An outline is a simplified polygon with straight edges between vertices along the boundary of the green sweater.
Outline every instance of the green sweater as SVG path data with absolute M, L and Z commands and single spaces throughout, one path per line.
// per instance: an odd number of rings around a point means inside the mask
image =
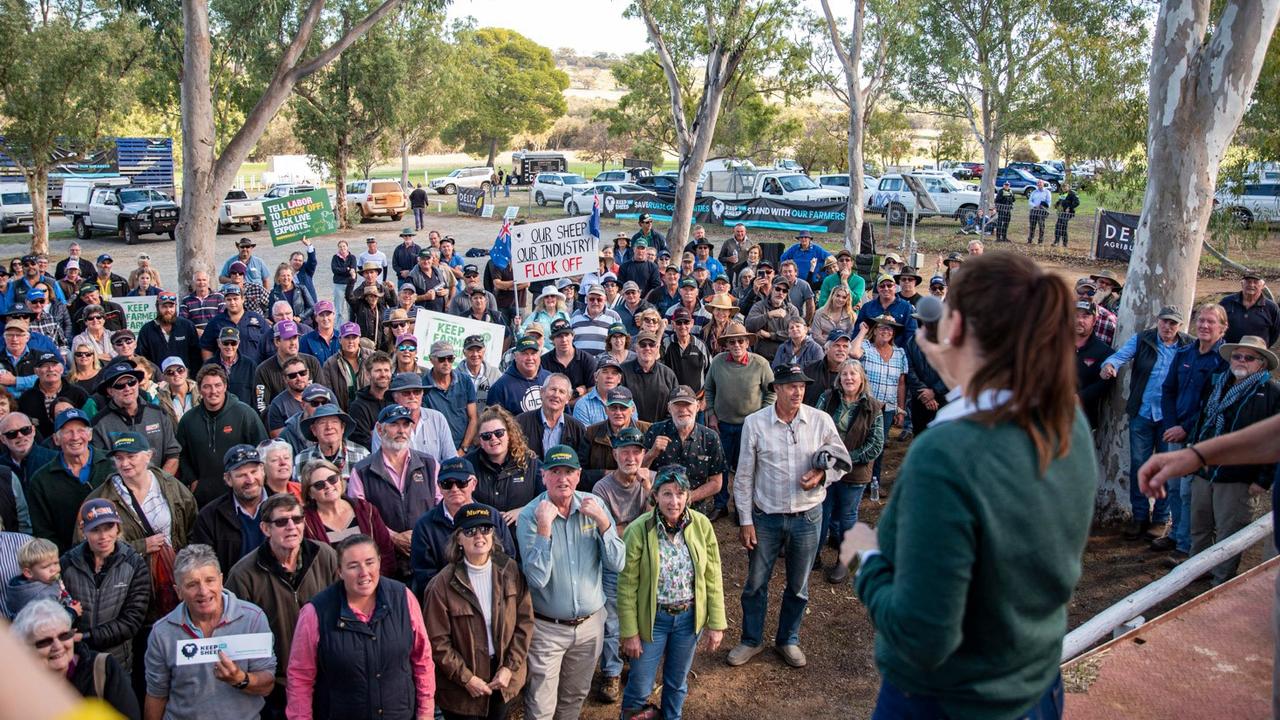
M 717 420 L 734 424 L 742 424 L 747 416 L 774 402 L 775 396 L 772 386 L 774 375 L 766 359 L 754 353 L 749 353 L 746 366 L 732 361 L 728 352 L 722 352 L 712 359 L 704 386 L 707 410 L 716 416 Z
M 1081 573 L 1081 561 L 1092 517 L 1096 488 L 1097 467 L 1087 421 L 1077 410 L 1068 455 L 1051 463 L 1045 476 L 1040 475 L 1031 439 L 1011 423 L 988 428 L 966 418 L 942 424 L 919 436 L 907 454 L 877 531 L 881 554 L 870 556 L 856 577 L 856 587 L 877 630 L 875 659 L 884 678 L 906 692 L 936 697 L 949 717 L 1002 719 L 1022 716 L 1046 690 L 1057 674 L 1070 597 Z
M 861 304 L 865 290 L 865 280 L 856 271 L 851 273 L 847 283 L 852 296 L 852 304 L 856 308 Z M 824 278 L 820 288 L 816 304 L 816 308 L 823 308 L 831 292 L 839 281 L 839 273 L 834 273 Z
M 639 635 L 644 642 L 652 642 L 652 631 L 657 609 L 657 581 L 659 562 L 656 510 L 651 510 L 634 520 L 625 530 L 626 563 L 618 578 L 617 605 L 620 637 L 627 638 Z M 694 569 L 694 587 L 695 633 L 705 626 L 713 630 L 724 630 L 727 626 L 725 611 L 720 558 L 715 531 L 710 521 L 700 512 L 689 510 L 691 522 L 683 531 Z

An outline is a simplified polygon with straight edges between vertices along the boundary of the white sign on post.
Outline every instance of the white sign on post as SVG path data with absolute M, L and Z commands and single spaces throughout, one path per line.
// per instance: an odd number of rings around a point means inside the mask
M 598 264 L 597 260 L 599 239 L 589 234 L 589 215 L 511 227 L 511 260 L 514 278 L 517 283 L 546 280 L 583 274 L 590 268 L 594 269 Z
M 144 296 L 142 297 L 126 297 L 112 298 L 112 302 L 118 303 L 124 311 L 126 322 L 126 326 L 136 334 L 141 330 L 142 326 L 156 317 L 156 296 Z
M 415 317 L 414 333 L 418 341 L 419 362 L 426 366 L 430 366 L 429 354 L 431 344 L 440 340 L 448 341 L 454 347 L 456 354 L 454 368 L 462 367 L 463 342 L 467 336 L 479 335 L 485 339 L 485 362 L 491 367 L 500 367 L 505 336 L 505 328 L 500 325 L 419 308 Z

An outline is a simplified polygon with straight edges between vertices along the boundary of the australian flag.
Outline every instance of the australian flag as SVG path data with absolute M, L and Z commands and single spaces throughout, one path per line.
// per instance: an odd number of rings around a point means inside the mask
M 511 257 L 511 239 L 510 230 L 511 224 L 510 220 L 506 220 L 503 224 L 492 248 L 489 255 L 489 262 L 500 270 L 504 270 L 510 265 Z

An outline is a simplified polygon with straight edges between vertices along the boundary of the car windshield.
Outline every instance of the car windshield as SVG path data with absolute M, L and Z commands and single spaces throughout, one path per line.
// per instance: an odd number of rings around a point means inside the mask
M 248 198 L 248 194 L 241 190 L 232 190 L 227 193 L 225 199 L 230 201 L 243 200 Z
M 24 205 L 31 204 L 31 198 L 29 192 L 9 192 L 0 194 L 0 204 L 7 205 Z
M 164 194 L 154 190 L 143 188 L 145 189 L 127 190 L 120 192 L 121 204 L 139 203 L 157 201 L 167 201 L 168 199 Z
M 937 178 L 940 184 L 952 191 L 960 191 L 966 188 L 949 176 L 941 176 Z
M 803 175 L 798 174 L 777 177 L 785 191 L 795 191 L 815 189 L 820 188 L 813 180 Z
M 561 177 L 565 185 L 578 185 L 585 184 L 588 182 L 582 175 L 565 175 Z

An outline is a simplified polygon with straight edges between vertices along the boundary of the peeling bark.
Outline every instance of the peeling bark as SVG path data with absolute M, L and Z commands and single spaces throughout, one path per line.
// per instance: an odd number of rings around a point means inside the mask
M 1176 305 L 1189 314 L 1195 295 L 1197 272 L 1211 211 L 1220 162 L 1240 123 L 1263 64 L 1263 59 L 1280 15 L 1280 0 L 1228 0 L 1210 36 L 1210 0 L 1162 0 L 1155 27 L 1149 89 L 1148 182 L 1119 314 L 1118 342 L 1154 324 L 1161 305 Z M 1128 373 L 1123 373 L 1102 422 L 1099 509 L 1106 518 L 1128 513 L 1128 429 L 1123 399 L 1129 393 Z

